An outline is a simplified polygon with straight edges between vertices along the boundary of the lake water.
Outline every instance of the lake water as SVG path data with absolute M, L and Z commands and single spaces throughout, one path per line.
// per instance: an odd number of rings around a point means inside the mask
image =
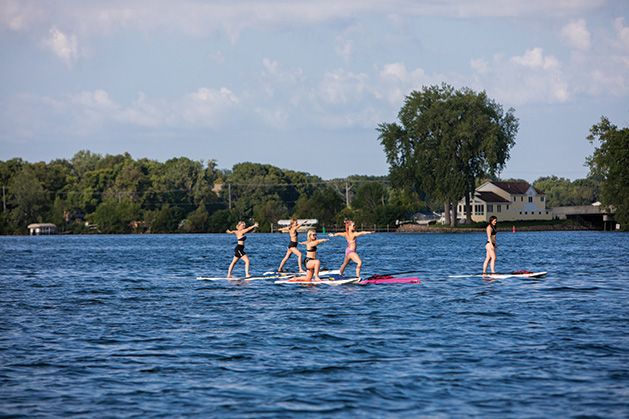
M 197 276 L 224 276 L 233 254 L 234 235 L 163 235 L 0 237 L 0 417 L 243 417 L 247 418 L 318 417 L 352 418 L 469 417 L 586 417 L 629 418 L 629 233 L 580 232 L 500 232 L 497 271 L 524 270 L 549 271 L 542 280 L 453 278 L 448 275 L 480 272 L 484 258 L 485 234 L 377 234 L 358 238 L 358 251 L 364 261 L 363 274 L 415 271 L 422 284 L 318 286 L 276 285 L 272 280 L 241 282 L 196 280 Z M 249 234 L 246 249 L 252 261 L 251 274 L 277 269 L 288 242 L 287 235 Z M 319 256 L 325 267 L 339 268 L 346 242 L 341 237 L 319 245 Z M 237 263 L 235 273 L 244 274 L 244 263 Z M 287 266 L 297 267 L 294 256 Z

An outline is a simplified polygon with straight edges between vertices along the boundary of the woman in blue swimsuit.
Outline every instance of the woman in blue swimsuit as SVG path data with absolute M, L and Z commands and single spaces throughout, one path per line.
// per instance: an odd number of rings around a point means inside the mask
M 241 259 L 245 262 L 245 269 L 246 277 L 250 277 L 249 271 L 250 261 L 244 250 L 245 248 L 246 233 L 258 227 L 258 223 L 257 222 L 251 226 L 245 229 L 245 222 L 241 221 L 236 225 L 236 230 L 226 230 L 226 233 L 231 234 L 235 234 L 237 238 L 237 244 L 234 251 L 234 257 L 229 267 L 227 278 L 235 278 L 232 275 L 232 271 L 236 263 Z

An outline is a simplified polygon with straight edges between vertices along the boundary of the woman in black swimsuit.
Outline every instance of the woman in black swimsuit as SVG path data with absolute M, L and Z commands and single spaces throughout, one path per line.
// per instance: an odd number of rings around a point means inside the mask
M 302 253 L 297 249 L 298 241 L 298 234 L 297 229 L 307 222 L 306 220 L 298 224 L 297 219 L 291 219 L 289 227 L 283 228 L 279 230 L 288 231 L 290 236 L 290 240 L 285 257 L 282 260 L 278 268 L 278 272 L 283 272 L 283 267 L 293 253 L 296 255 L 298 259 L 299 273 L 303 274 L 305 272 L 302 267 Z
M 245 263 L 245 269 L 246 277 L 250 277 L 249 271 L 250 261 L 244 250 L 246 237 L 245 234 L 259 226 L 257 222 L 251 226 L 245 229 L 245 222 L 241 221 L 237 225 L 235 230 L 226 230 L 226 233 L 231 234 L 236 234 L 237 240 L 237 244 L 234 251 L 234 257 L 229 267 L 227 278 L 235 278 L 232 275 L 232 271 L 234 267 L 238 260 L 242 259 Z
M 496 249 L 497 249 L 496 240 L 496 234 L 497 216 L 490 216 L 489 223 L 486 229 L 487 237 L 487 242 L 485 246 L 487 252 L 486 254 L 486 258 L 483 265 L 483 274 L 487 273 L 487 268 L 489 263 L 491 262 L 491 273 L 495 273 Z
M 319 271 L 322 263 L 317 258 L 317 245 L 328 240 L 330 239 L 317 239 L 317 234 L 315 230 L 309 230 L 307 234 L 307 241 L 300 243 L 306 245 L 307 249 L 307 254 L 302 264 L 308 269 L 305 277 L 294 278 L 298 280 L 312 281 L 314 275 L 314 280 L 321 280 L 319 277 Z

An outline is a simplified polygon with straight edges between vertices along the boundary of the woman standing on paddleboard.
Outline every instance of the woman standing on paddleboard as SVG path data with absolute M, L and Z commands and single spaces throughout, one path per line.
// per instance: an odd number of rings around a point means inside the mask
M 362 261 L 356 251 L 357 249 L 357 237 L 368 234 L 372 234 L 372 231 L 367 231 L 355 232 L 355 222 L 349 220 L 345 222 L 346 231 L 342 233 L 331 233 L 330 237 L 342 236 L 346 238 L 348 245 L 345 251 L 345 255 L 343 263 L 339 270 L 340 275 L 343 275 L 345 269 L 352 260 L 357 264 L 356 269 L 356 277 L 360 278 L 360 274 L 362 265 Z
M 278 268 L 278 272 L 284 272 L 283 267 L 293 253 L 297 256 L 299 269 L 299 273 L 303 274 L 305 272 L 302 267 L 302 253 L 297 249 L 298 239 L 298 228 L 305 224 L 306 220 L 298 224 L 297 219 L 291 219 L 289 227 L 283 228 L 279 230 L 288 231 L 290 236 L 290 240 L 285 257 L 282 260 Z
M 298 280 L 312 281 L 313 276 L 315 280 L 320 281 L 319 272 L 322 263 L 317 258 L 317 246 L 321 243 L 330 240 L 328 239 L 317 239 L 317 234 L 315 230 L 309 230 L 307 234 L 307 241 L 300 243 L 306 245 L 307 251 L 306 256 L 304 259 L 303 264 L 307 271 L 305 277 L 294 278 Z
M 483 266 L 483 274 L 486 274 L 488 265 L 491 261 L 491 274 L 495 273 L 496 250 L 497 248 L 496 241 L 496 237 L 497 229 L 496 231 L 497 220 L 497 216 L 490 216 L 489 223 L 486 229 L 487 237 L 487 242 L 485 246 L 487 251 L 485 260 Z
M 234 251 L 234 257 L 229 267 L 227 278 L 234 278 L 232 275 L 232 271 L 236 263 L 241 259 L 245 262 L 245 269 L 246 277 L 250 277 L 249 268 L 250 264 L 250 260 L 245 251 L 245 246 L 246 234 L 252 230 L 258 227 L 258 222 L 254 223 L 251 227 L 245 228 L 245 221 L 240 221 L 237 225 L 235 230 L 231 230 L 227 229 L 225 233 L 231 234 L 235 234 L 237 238 L 237 244 Z

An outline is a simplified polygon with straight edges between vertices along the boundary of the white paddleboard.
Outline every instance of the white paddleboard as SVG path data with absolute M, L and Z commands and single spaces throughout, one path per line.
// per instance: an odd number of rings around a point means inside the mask
M 301 280 L 297 278 L 288 278 L 274 281 L 275 284 L 292 284 L 315 285 L 337 285 L 350 284 L 359 282 L 361 278 L 345 278 L 341 279 L 323 278 L 319 281 L 313 280 L 311 281 Z
M 239 280 L 244 281 L 257 280 L 272 279 L 283 278 L 287 279 L 292 278 L 297 274 L 287 273 L 281 273 L 283 274 L 269 275 L 265 274 L 261 276 L 239 277 L 227 278 L 229 277 L 202 277 L 204 276 L 197 277 L 197 280 L 207 280 L 211 281 L 228 280 L 236 281 Z
M 266 276 L 273 277 L 274 274 L 275 276 L 276 277 L 293 276 L 297 276 L 304 275 L 298 272 L 285 272 L 269 271 L 262 274 Z M 341 271 L 337 270 L 320 270 L 319 273 L 320 276 L 329 275 L 339 275 Z
M 541 278 L 546 276 L 548 272 L 534 272 L 520 273 L 516 272 L 508 273 L 482 274 L 458 275 L 450 275 L 449 278 L 461 278 L 478 277 L 495 279 L 518 278 Z

